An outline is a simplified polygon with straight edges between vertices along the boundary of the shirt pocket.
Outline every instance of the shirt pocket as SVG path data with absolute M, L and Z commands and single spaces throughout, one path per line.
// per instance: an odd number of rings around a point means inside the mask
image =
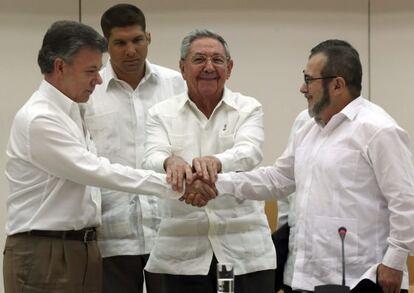
M 110 205 L 103 211 L 102 216 L 102 224 L 99 230 L 98 238 L 101 240 L 108 239 L 122 239 L 131 238 L 135 231 L 134 226 L 134 220 L 133 216 L 136 209 L 136 201 L 129 201 L 129 197 L 118 193 L 113 195 L 120 197 L 112 202 L 117 202 L 116 204 Z
M 235 133 L 219 133 L 218 138 L 219 152 L 223 152 L 227 150 L 227 149 L 231 149 L 234 145 L 235 135 Z
M 119 123 L 118 119 L 119 113 L 114 112 L 112 113 L 103 114 L 91 116 L 84 117 L 87 127 L 91 134 L 92 139 L 95 144 L 97 151 L 99 155 L 108 154 L 113 154 L 119 151 L 121 146 L 120 135 Z
M 308 250 L 308 256 L 315 269 L 311 273 L 316 279 L 320 280 L 324 283 L 332 283 L 338 275 L 342 273 L 342 245 L 338 230 L 341 227 L 346 227 L 347 231 L 344 241 L 345 253 L 345 263 L 347 270 L 352 271 L 361 267 L 361 261 L 358 252 L 358 219 L 319 216 L 315 216 L 311 222 L 312 228 L 310 229 L 311 233 L 311 246 Z
M 233 216 L 231 216 L 231 211 L 226 215 L 222 212 L 220 218 L 226 218 L 226 221 L 224 225 L 224 233 L 217 236 L 222 239 L 222 248 L 224 252 L 232 258 L 238 260 L 242 260 L 248 258 L 254 258 L 262 256 L 273 247 L 273 243 L 271 240 L 271 234 L 266 215 L 258 210 L 256 203 L 251 204 L 248 200 L 246 203 L 233 209 Z
M 207 230 L 207 223 L 196 218 L 194 219 L 163 218 L 161 222 L 157 240 L 151 254 L 154 254 L 154 258 L 170 261 L 188 261 L 199 257 L 209 249 L 210 245 L 204 233 L 199 231 Z
M 326 148 L 322 148 L 318 156 L 320 157 L 315 161 L 320 162 L 316 166 L 316 170 L 317 174 L 321 174 L 326 173 L 329 169 L 329 176 L 330 184 L 338 190 L 350 188 L 354 187 L 357 177 L 363 178 L 368 176 L 371 171 L 371 168 L 367 168 L 368 173 L 358 173 L 363 171 L 360 167 L 361 161 L 363 158 L 360 151 L 344 147 L 328 147 Z

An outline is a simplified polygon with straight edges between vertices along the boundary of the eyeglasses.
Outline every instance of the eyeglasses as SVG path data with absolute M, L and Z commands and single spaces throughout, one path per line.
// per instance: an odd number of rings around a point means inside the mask
M 210 60 L 213 65 L 219 66 L 223 66 L 226 62 L 228 59 L 227 57 L 220 55 L 207 56 L 205 55 L 199 54 L 195 54 L 189 58 L 190 62 L 195 65 L 202 65 L 207 64 L 208 60 Z
M 337 78 L 337 76 L 333 76 L 321 77 L 312 77 L 308 75 L 304 74 L 304 81 L 306 85 L 309 85 L 310 82 L 315 80 L 324 79 L 328 79 Z

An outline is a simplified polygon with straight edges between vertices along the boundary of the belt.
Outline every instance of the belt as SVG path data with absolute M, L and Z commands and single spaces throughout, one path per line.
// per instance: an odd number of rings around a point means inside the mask
M 92 227 L 91 228 L 87 228 L 80 230 L 59 231 L 45 230 L 33 230 L 16 234 L 16 235 L 20 234 L 21 235 L 29 235 L 42 237 L 55 238 L 66 240 L 71 240 L 87 242 L 88 241 L 93 241 L 97 239 L 96 228 Z

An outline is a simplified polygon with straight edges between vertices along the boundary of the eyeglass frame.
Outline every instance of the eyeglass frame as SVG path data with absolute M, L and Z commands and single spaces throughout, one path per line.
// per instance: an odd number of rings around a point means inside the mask
M 213 65 L 218 66 L 224 66 L 230 59 L 231 61 L 230 57 L 221 55 L 222 54 L 215 54 L 211 56 L 206 56 L 208 55 L 202 54 L 197 53 L 192 56 L 188 56 L 184 59 L 181 60 L 183 61 L 187 60 L 191 63 L 195 65 L 205 65 L 210 61 Z M 204 62 L 197 63 L 199 62 L 195 62 L 194 57 L 205 58 Z M 219 63 L 214 61 L 214 58 L 218 58 L 223 61 L 223 63 Z
M 306 74 L 304 74 L 304 83 L 305 83 L 307 87 L 311 81 L 317 80 L 321 80 L 328 79 L 336 78 L 339 76 L 334 76 L 318 77 L 312 77 Z

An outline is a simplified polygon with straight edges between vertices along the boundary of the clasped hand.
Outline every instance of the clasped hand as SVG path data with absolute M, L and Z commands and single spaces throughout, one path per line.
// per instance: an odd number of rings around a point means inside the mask
M 217 173 L 221 172 L 221 163 L 215 156 L 209 156 L 194 158 L 191 166 L 181 157 L 172 155 L 164 161 L 164 168 L 167 174 L 167 182 L 171 185 L 173 190 L 180 192 L 182 192 L 185 184 L 185 194 L 179 199 L 189 204 L 199 207 L 205 206 L 209 201 L 217 196 L 217 191 L 215 187 L 215 183 L 217 178 Z

